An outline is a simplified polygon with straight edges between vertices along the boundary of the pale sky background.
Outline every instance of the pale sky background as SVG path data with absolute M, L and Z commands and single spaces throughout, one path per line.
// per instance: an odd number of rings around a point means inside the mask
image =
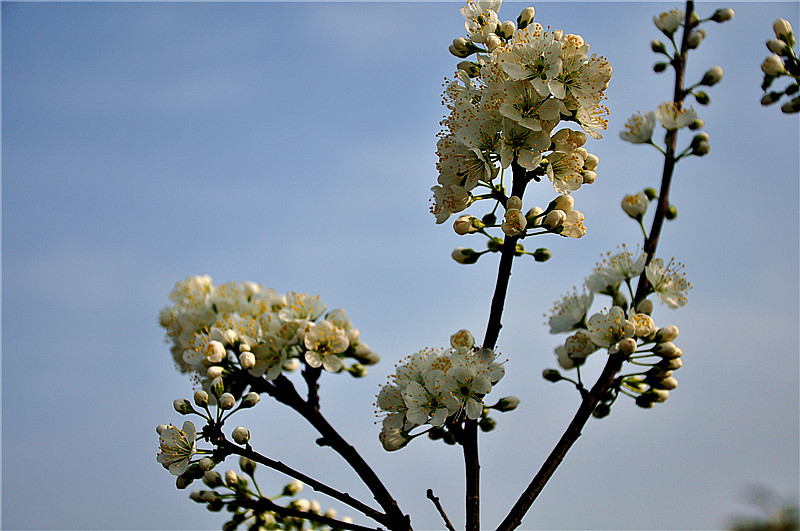
M 174 487 L 174 479 L 157 462 L 156 424 L 183 421 L 171 408 L 174 398 L 192 396 L 191 383 L 174 368 L 156 318 L 176 280 L 207 272 L 216 282 L 253 280 L 279 290 L 318 293 L 330 308 L 345 307 L 366 342 L 384 358 L 365 379 L 326 375 L 322 382 L 323 412 L 375 467 L 418 530 L 443 527 L 424 491 L 432 487 L 458 527 L 464 524 L 461 450 L 421 439 L 389 455 L 378 444 L 372 401 L 397 360 L 426 346 L 443 346 L 460 327 L 483 336 L 497 264 L 496 254 L 466 268 L 450 260 L 452 247 L 484 245 L 480 238 L 459 237 L 427 213 L 430 187 L 435 184 L 435 135 L 445 110 L 440 103 L 441 83 L 458 61 L 446 51 L 453 38 L 465 34 L 458 3 L 2 3 L 2 339 L 2 526 L 6 529 L 218 529 L 228 514 L 208 512 Z M 728 5 L 737 10 L 733 22 L 705 25 L 709 37 L 689 58 L 689 83 L 715 64 L 724 67 L 725 80 L 710 90 L 712 106 L 696 107 L 711 138 L 711 154 L 679 163 L 672 196 L 680 216 L 664 228 L 658 255 L 681 260 L 694 287 L 684 310 L 656 307 L 656 322 L 679 325 L 685 365 L 676 375 L 681 384 L 666 403 L 646 411 L 621 398 L 608 419 L 592 420 L 523 523 L 524 529 L 718 529 L 742 509 L 746 486 L 754 482 L 796 499 L 798 488 L 798 118 L 759 105 L 762 62 L 774 19 L 784 16 L 798 29 L 798 3 L 698 3 L 701 16 Z M 552 248 L 551 262 L 516 261 L 499 349 L 508 360 L 507 375 L 491 395 L 519 395 L 522 407 L 500 417 L 497 431 L 481 438 L 484 527 L 494 528 L 562 434 L 580 401 L 574 389 L 541 380 L 541 369 L 556 366 L 553 350 L 565 337 L 548 335 L 543 316 L 556 298 L 581 282 L 603 252 L 640 241 L 638 229 L 618 208 L 621 196 L 659 183 L 661 156 L 652 148 L 622 143 L 617 134 L 632 112 L 653 109 L 672 94 L 672 77 L 653 74 L 649 40 L 660 37 L 651 17 L 677 3 L 534 3 L 538 23 L 581 35 L 614 66 L 608 103 L 612 114 L 607 138 L 586 145 L 600 160 L 597 182 L 574 193 L 590 232 L 581 240 L 547 238 L 525 244 Z M 366 500 L 370 498 L 338 456 L 313 444 L 313 432 L 266 398 L 256 409 L 230 421 L 251 427 L 255 448 Z M 545 205 L 556 193 L 545 183 L 529 188 L 525 206 Z M 261 488 L 277 493 L 288 479 L 261 469 Z M 505 4 L 500 19 L 515 19 L 525 4 Z M 604 360 L 591 358 L 586 375 L 595 374 Z

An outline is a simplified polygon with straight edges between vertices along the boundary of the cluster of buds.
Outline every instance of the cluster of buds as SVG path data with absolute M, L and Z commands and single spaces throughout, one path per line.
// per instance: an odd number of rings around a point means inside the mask
M 761 100 L 762 105 L 770 105 L 777 102 L 785 95 L 788 99 L 780 108 L 785 113 L 795 113 L 800 111 L 800 82 L 800 63 L 794 50 L 795 38 L 790 23 L 784 19 L 777 19 L 772 26 L 776 38 L 767 41 L 766 46 L 772 54 L 765 59 L 761 66 L 764 77 L 762 88 L 765 93 Z M 783 77 L 788 77 L 790 81 L 789 85 L 781 91 L 768 91 L 774 81 Z

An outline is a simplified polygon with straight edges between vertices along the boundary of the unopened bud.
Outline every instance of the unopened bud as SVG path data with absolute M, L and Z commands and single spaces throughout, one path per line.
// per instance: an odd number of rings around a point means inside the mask
M 528 226 L 540 226 L 542 219 L 541 215 L 544 211 L 541 207 L 535 206 L 530 209 L 526 214 L 526 219 Z
M 786 114 L 797 113 L 800 109 L 800 98 L 794 98 L 788 102 L 784 103 L 781 107 L 781 111 Z
M 683 364 L 681 358 L 675 358 L 671 359 L 664 359 L 656 365 L 660 368 L 667 371 L 672 371 L 677 370 L 681 368 Z
M 697 144 L 692 150 L 692 154 L 696 156 L 702 156 L 707 155 L 710 151 L 710 143 L 707 141 L 702 141 Z M 673 219 L 675 218 L 670 218 Z
M 358 378 L 365 377 L 368 373 L 368 368 L 361 364 L 355 363 L 346 370 L 354 377 Z
M 678 386 L 678 382 L 676 378 L 672 377 L 668 377 L 655 383 L 653 387 L 658 389 L 675 390 Z
M 232 470 L 228 470 L 225 474 L 225 482 L 228 487 L 235 487 L 239 482 L 239 477 L 236 472 Z
M 769 76 L 776 77 L 780 76 L 786 73 L 785 66 L 781 57 L 776 54 L 772 54 L 765 59 L 761 66 L 762 71 Z
M 487 249 L 491 251 L 492 252 L 498 252 L 503 244 L 503 240 L 502 240 L 498 238 L 492 238 L 488 240 L 487 241 Z
M 233 408 L 235 404 L 235 400 L 234 396 L 230 393 L 223 393 L 219 399 L 219 407 L 224 410 L 228 410 Z
M 543 227 L 551 231 L 552 231 L 559 227 L 563 224 L 566 219 L 566 213 L 561 210 L 554 210 L 546 215 L 542 223 Z
M 472 234 L 478 231 L 485 226 L 479 219 L 474 216 L 468 215 L 463 215 L 456 219 L 453 226 L 456 233 L 460 235 Z
M 545 369 L 543 372 L 543 378 L 551 382 L 557 382 L 563 379 L 559 371 L 554 369 Z
M 693 94 L 698 104 L 704 105 L 708 105 L 710 102 L 710 96 L 704 91 L 698 91 L 694 93 Z
M 251 369 L 255 367 L 256 361 L 255 355 L 251 352 L 242 352 L 239 357 L 239 361 L 242 368 L 246 370 Z
M 664 327 L 660 328 L 656 334 L 655 340 L 660 343 L 665 342 L 674 341 L 679 335 L 679 330 L 677 326 L 673 325 L 669 325 Z
M 508 210 L 512 209 L 521 210 L 522 206 L 522 201 L 519 197 L 511 195 L 506 202 L 506 209 Z
M 687 41 L 688 46 L 693 49 L 698 47 L 702 41 L 706 36 L 705 30 L 701 29 L 697 29 L 691 33 Z
M 670 64 L 666 62 L 658 62 L 654 64 L 653 68 L 654 72 L 659 73 L 664 72 Z
M 637 406 L 647 409 L 652 408 L 655 402 L 655 396 L 645 393 L 640 395 L 636 397 L 635 402 Z
M 502 398 L 493 406 L 491 408 L 501 412 L 506 412 L 511 411 L 517 408 L 520 403 L 520 399 L 515 396 L 511 396 Z
M 488 213 L 482 217 L 481 220 L 485 225 L 493 225 L 496 223 L 497 219 L 496 215 L 492 213 Z
M 654 307 L 653 302 L 646 298 L 637 305 L 636 310 L 640 313 L 651 315 L 653 311 Z
M 406 433 L 398 429 L 383 429 L 379 435 L 379 439 L 383 447 L 386 451 L 395 451 L 404 447 L 410 440 Z
M 485 38 L 485 44 L 489 51 L 493 51 L 499 47 L 502 43 L 500 37 L 494 34 L 491 34 Z M 479 68 L 478 71 L 479 74 Z
M 285 496 L 295 496 L 303 490 L 304 484 L 298 480 L 294 480 L 285 486 L 282 493 Z
M 648 392 L 648 394 L 652 394 L 655 398 L 655 402 L 662 403 L 668 399 L 669 395 L 669 391 L 666 389 L 651 388 Z
M 658 193 L 654 188 L 650 187 L 648 187 L 643 190 L 643 191 L 650 201 L 651 201 L 658 198 Z
M 535 261 L 540 262 L 545 262 L 552 257 L 552 253 L 548 249 L 544 248 L 537 248 L 533 253 L 533 257 Z
M 162 432 L 168 428 L 168 425 L 164 424 L 160 424 L 156 427 L 156 431 L 159 436 Z
M 255 392 L 249 392 L 242 400 L 241 404 L 240 404 L 242 408 L 250 408 L 256 405 L 260 400 L 260 395 Z
M 507 39 L 511 38 L 514 34 L 516 30 L 516 24 L 512 21 L 505 21 L 500 25 L 499 31 L 502 35 L 503 38 Z
M 214 366 L 208 367 L 207 372 L 207 377 L 212 380 L 219 378 L 223 375 L 224 369 L 220 366 Z
M 610 405 L 605 403 L 599 403 L 595 408 L 591 414 L 596 418 L 603 418 L 607 417 L 610 413 Z
M 666 213 L 665 214 L 665 218 L 668 220 L 673 220 L 677 218 L 678 212 L 677 208 L 674 205 L 670 204 L 667 209 Z
M 527 7 L 523 9 L 517 19 L 517 26 L 520 30 L 526 27 L 534 20 L 535 12 L 533 7 Z
M 480 255 L 472 249 L 467 248 L 457 247 L 451 254 L 452 258 L 457 262 L 461 264 L 472 264 L 476 263 Z
M 243 444 L 247 443 L 250 439 L 250 432 L 246 427 L 240 426 L 233 430 L 232 435 L 233 440 L 238 444 Z
M 548 205 L 548 209 L 553 210 L 560 210 L 566 212 L 573 210 L 574 206 L 574 198 L 572 195 L 562 194 L 557 197 Z
M 668 341 L 666 342 L 657 344 L 653 348 L 653 352 L 657 354 L 661 357 L 666 359 L 670 359 L 680 357 L 678 354 L 678 356 L 674 355 L 681 350 L 672 342 Z
M 774 22 L 773 27 L 774 32 L 777 38 L 783 41 L 790 47 L 794 47 L 794 37 L 792 28 L 790 23 L 786 19 L 780 18 Z
M 720 23 L 727 21 L 733 18 L 734 14 L 734 10 L 730 8 L 720 8 L 715 11 L 710 18 L 713 21 Z
M 665 54 L 667 50 L 665 44 L 661 41 L 656 39 L 651 42 L 651 48 L 653 52 Z
M 478 425 L 483 432 L 490 432 L 496 428 L 497 422 L 493 419 L 489 417 L 484 417 L 479 421 Z
M 239 461 L 239 465 L 241 470 L 246 474 L 252 476 L 254 472 L 256 467 L 256 462 L 244 456 L 240 456 Z
M 176 487 L 179 489 L 185 489 L 189 486 L 191 485 L 194 480 L 194 478 L 190 478 L 185 476 L 180 476 L 176 478 Z
M 781 97 L 781 93 L 775 92 L 770 92 L 761 97 L 761 104 L 765 106 L 770 105 L 778 101 Z
M 209 396 L 207 392 L 202 390 L 197 390 L 194 394 L 194 401 L 196 405 L 200 407 L 204 407 L 208 405 Z
M 221 476 L 219 473 L 213 470 L 209 470 L 204 473 L 203 477 L 203 481 L 209 488 L 214 488 L 223 484 Z
M 691 130 L 697 130 L 702 128 L 705 124 L 704 120 L 698 118 L 694 120 L 687 127 Z
M 457 64 L 457 68 L 465 72 L 468 76 L 472 78 L 477 77 L 480 73 L 480 66 L 474 62 L 468 61 L 462 61 Z M 498 38 L 495 36 L 496 40 Z
M 176 399 L 173 403 L 174 409 L 179 413 L 183 415 L 189 414 L 195 411 L 189 402 L 185 399 Z
M 723 69 L 719 66 L 714 66 L 705 73 L 701 81 L 701 84 L 707 86 L 712 86 L 718 83 L 723 77 Z
M 205 472 L 210 470 L 214 467 L 216 463 L 211 458 L 205 457 L 199 460 L 198 464 L 199 468 Z
M 782 56 L 787 56 L 788 54 L 789 48 L 785 42 L 779 39 L 769 39 L 766 43 L 766 47 L 773 53 Z
M 626 356 L 629 356 L 635 352 L 637 347 L 637 343 L 635 339 L 631 338 L 626 338 L 618 343 L 618 347 L 620 352 Z

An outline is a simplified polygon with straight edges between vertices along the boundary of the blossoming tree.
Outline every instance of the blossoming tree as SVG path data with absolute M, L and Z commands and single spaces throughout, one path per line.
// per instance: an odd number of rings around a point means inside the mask
M 423 348 L 398 362 L 395 372 L 378 391 L 375 404 L 381 427 L 377 437 L 386 451 L 398 451 L 410 443 L 459 445 L 464 455 L 466 528 L 481 529 L 479 433 L 493 430 L 496 414 L 516 410 L 520 402 L 515 396 L 496 396 L 515 354 L 496 352 L 514 260 L 548 261 L 552 253 L 545 247 L 547 238 L 581 238 L 587 231 L 585 216 L 576 206 L 599 176 L 599 158 L 588 150 L 608 129 L 606 91 L 612 78 L 612 66 L 580 36 L 539 24 L 533 7 L 524 8 L 515 21 L 500 19 L 501 0 L 476 0 L 461 9 L 467 33 L 454 39 L 449 51 L 460 60 L 455 75 L 445 83 L 443 99 L 447 112 L 436 144 L 438 176 L 429 208 L 438 225 L 453 220 L 454 231 L 472 243 L 452 251 L 453 260 L 466 265 L 497 255 L 498 269 L 487 325 L 480 339 L 470 330 L 453 330 L 444 348 Z M 179 489 L 201 480 L 205 486 L 189 497 L 215 511 L 226 509 L 232 514 L 225 528 L 276 529 L 413 529 L 413 517 L 405 512 L 373 469 L 321 413 L 321 387 L 328 377 L 365 377 L 369 366 L 380 361 L 343 309 L 331 309 L 317 296 L 294 292 L 282 294 L 250 281 L 216 284 L 206 275 L 178 281 L 158 319 L 166 331 L 176 367 L 190 376 L 196 388 L 192 400 L 177 398 L 175 411 L 201 420 L 157 426 L 161 446 L 156 460 L 176 476 Z M 632 144 L 648 145 L 663 154 L 661 185 L 626 195 L 621 202 L 622 212 L 642 229 L 641 243 L 621 244 L 601 258 L 582 283 L 555 303 L 547 321 L 552 334 L 568 334 L 552 359 L 559 369 L 542 367 L 544 380 L 573 386 L 581 403 L 565 432 L 534 477 L 511 504 L 498 529 L 516 529 L 590 419 L 607 417 L 618 399 L 631 399 L 644 410 L 665 402 L 678 385 L 675 373 L 683 365 L 678 328 L 656 313 L 657 305 L 675 310 L 686 305 L 691 287 L 679 261 L 656 254 L 663 224 L 678 214 L 669 197 L 677 162 L 710 153 L 709 137 L 693 104 L 707 105 L 711 98 L 704 90 L 722 80 L 722 68 L 713 65 L 693 84 L 684 80 L 688 55 L 706 36 L 705 24 L 730 20 L 734 11 L 720 8 L 703 19 L 690 0 L 685 7 L 657 15 L 653 21 L 667 42 L 653 40 L 650 47 L 660 58 L 653 69 L 674 74 L 674 92 L 653 110 L 631 116 L 619 136 Z M 317 444 L 341 455 L 374 498 L 370 502 L 258 451 L 247 427 L 231 422 L 236 412 L 257 406 L 264 395 L 292 409 L 319 433 Z M 767 44 L 784 67 L 771 58 L 761 67 L 768 79 L 792 74 L 796 82 L 769 102 L 796 93 L 797 63 L 791 26 L 776 23 L 777 43 Z M 362 524 L 297 496 L 305 485 L 347 506 Z M 282 488 L 263 489 L 256 480 L 257 465 L 273 469 L 290 481 Z M 426 492 L 448 529 L 453 529 L 447 509 L 431 489 Z M 591 358 L 601 368 L 594 383 L 586 382 L 581 371 Z M 233 457 L 239 457 L 239 470 L 216 470 Z M 551 200 L 539 204 L 525 196 L 531 190 Z M 783 110 L 795 110 L 796 96 Z

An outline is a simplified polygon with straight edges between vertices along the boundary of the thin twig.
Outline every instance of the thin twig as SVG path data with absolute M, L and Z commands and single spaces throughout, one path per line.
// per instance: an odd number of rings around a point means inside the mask
M 444 520 L 445 526 L 449 531 L 455 531 L 455 529 L 444 510 L 440 503 L 439 498 L 434 495 L 432 489 L 427 489 L 426 495 L 428 499 L 432 501 L 443 520 Z
M 345 529 L 355 531 L 382 531 L 382 528 L 371 528 L 348 522 L 331 518 L 311 512 L 282 506 L 267 498 L 262 497 L 257 499 L 250 498 L 242 499 L 237 499 L 238 505 L 252 510 L 261 513 L 269 511 L 285 517 L 291 517 L 303 519 L 320 523 L 328 526 L 333 529 Z

